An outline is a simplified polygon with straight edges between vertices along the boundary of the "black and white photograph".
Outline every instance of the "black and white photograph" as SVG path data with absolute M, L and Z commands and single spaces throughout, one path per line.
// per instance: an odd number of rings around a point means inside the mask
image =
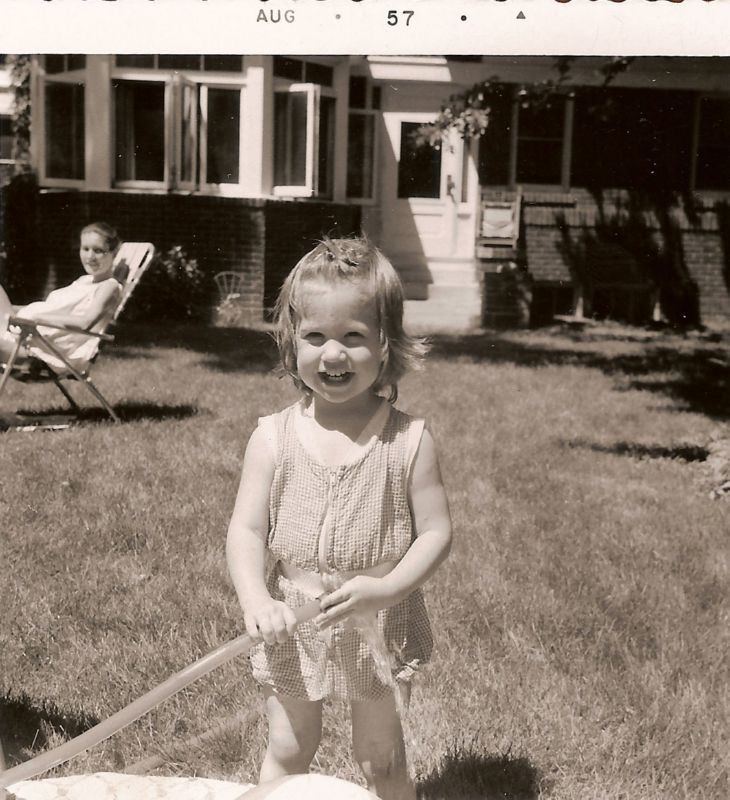
M 7 0 L 0 69 L 0 800 L 726 800 L 730 795 L 730 551 L 730 9 L 719 0 L 464 0 L 179 0 Z

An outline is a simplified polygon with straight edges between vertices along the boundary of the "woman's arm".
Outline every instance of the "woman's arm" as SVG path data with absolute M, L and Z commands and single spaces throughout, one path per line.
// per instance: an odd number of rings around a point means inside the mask
M 296 620 L 292 611 L 283 603 L 272 599 L 266 586 L 265 575 L 266 544 L 269 524 L 269 500 L 275 465 L 271 445 L 263 428 L 259 426 L 254 431 L 247 446 L 239 489 L 232 517 L 229 525 L 226 545 L 228 568 L 243 610 L 247 632 L 254 638 L 262 638 L 268 643 L 285 640 L 296 628 Z
M 346 582 L 342 587 L 323 598 L 321 607 L 328 610 L 316 619 L 319 625 L 330 625 L 352 614 L 373 612 L 396 604 L 405 598 L 428 579 L 448 555 L 452 539 L 450 514 L 447 499 L 440 472 L 435 445 L 431 434 L 426 430 L 423 434 L 414 465 L 409 499 L 416 533 L 416 538 L 407 552 L 393 570 L 383 578 L 358 576 Z
M 43 303 L 34 303 L 18 312 L 18 316 L 28 318 L 40 323 L 63 326 L 70 326 L 88 330 L 103 317 L 109 308 L 114 307 L 118 303 L 121 290 L 119 283 L 115 279 L 111 278 L 100 283 L 87 309 L 81 314 L 58 311 L 43 311 Z

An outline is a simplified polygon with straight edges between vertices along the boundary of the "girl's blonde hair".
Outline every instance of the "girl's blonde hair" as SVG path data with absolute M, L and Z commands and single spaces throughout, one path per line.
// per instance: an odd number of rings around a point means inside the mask
M 379 375 L 373 387 L 376 393 L 388 389 L 387 399 L 393 403 L 397 398 L 397 383 L 409 369 L 418 369 L 428 348 L 424 340 L 407 335 L 403 327 L 403 287 L 394 267 L 381 251 L 362 236 L 336 239 L 325 238 L 299 261 L 287 277 L 280 291 L 275 308 L 275 336 L 284 372 L 290 375 L 297 388 L 306 393 L 311 392 L 297 373 L 296 333 L 300 318 L 302 287 L 306 282 L 319 279 L 331 283 L 342 281 L 356 282 L 369 288 L 375 303 L 381 343 L 384 355 Z

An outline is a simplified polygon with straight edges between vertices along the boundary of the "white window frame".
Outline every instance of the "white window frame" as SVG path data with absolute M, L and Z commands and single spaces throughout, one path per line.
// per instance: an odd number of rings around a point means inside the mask
M 244 116 L 246 85 L 244 73 L 211 71 L 173 70 L 155 68 L 135 68 L 113 66 L 110 81 L 149 82 L 165 82 L 165 112 L 164 181 L 116 181 L 114 163 L 111 164 L 112 190 L 137 190 L 204 194 L 209 195 L 245 196 L 244 177 Z M 207 88 L 234 89 L 240 91 L 239 179 L 237 183 L 217 184 L 207 182 L 205 161 L 207 141 L 205 127 L 207 112 Z M 194 148 L 193 181 L 182 180 L 180 171 L 182 163 L 183 143 L 183 95 L 185 88 L 196 87 L 192 125 Z M 114 114 L 113 90 L 110 84 L 112 122 L 110 130 L 113 144 L 116 128 Z M 111 146 L 111 157 L 114 162 L 114 147 Z
M 366 95 L 366 108 L 360 108 L 348 107 L 348 127 L 350 116 L 354 115 L 367 116 L 371 117 L 373 121 L 372 183 L 370 196 L 357 197 L 346 194 L 347 203 L 358 205 L 369 206 L 375 205 L 378 194 L 378 187 L 379 171 L 377 167 L 379 160 L 380 137 L 379 132 L 382 120 L 382 111 L 373 107 L 373 93 L 374 85 L 372 81 L 366 78 L 367 82 Z M 348 159 L 349 157 L 349 140 L 348 142 Z
M 174 166 L 170 154 L 177 154 L 177 146 L 175 130 L 175 114 L 169 112 L 173 107 L 175 91 L 173 78 L 172 74 L 164 74 L 150 70 L 141 73 L 134 71 L 125 71 L 122 75 L 116 71 L 112 73 L 110 88 L 110 105 L 112 118 L 110 131 L 112 139 L 111 154 L 111 177 L 113 189 L 156 190 L 169 191 L 172 187 L 172 179 L 174 175 Z M 163 177 L 161 181 L 138 180 L 134 179 L 120 180 L 116 179 L 116 115 L 117 111 L 114 99 L 114 92 L 113 83 L 120 81 L 132 83 L 164 83 L 163 132 L 164 139 L 163 172 Z
M 510 144 L 510 155 L 509 174 L 510 188 L 539 192 L 566 192 L 570 190 L 571 162 L 573 132 L 574 98 L 569 94 L 564 95 L 565 100 L 563 110 L 563 125 L 561 143 L 560 183 L 551 184 L 522 182 L 517 182 L 517 167 L 519 152 L 519 125 L 520 109 L 518 87 L 515 86 L 513 99 Z
M 329 97 L 337 101 L 336 92 L 331 88 L 312 83 L 296 83 L 281 81 L 277 78 L 274 89 L 274 93 L 306 93 L 307 101 L 307 114 L 305 156 L 305 183 L 301 185 L 277 184 L 272 185 L 272 195 L 279 197 L 305 197 L 316 198 L 320 197 L 318 182 L 318 170 L 317 166 L 319 147 L 320 102 L 322 97 Z M 331 198 L 321 197 L 326 200 Z
M 39 64 L 38 71 L 38 102 L 34 113 L 39 122 L 39 128 L 41 135 L 37 137 L 38 153 L 38 165 L 39 181 L 42 186 L 50 188 L 72 188 L 83 189 L 86 183 L 86 165 L 84 157 L 84 179 L 50 177 L 47 173 L 47 156 L 46 139 L 47 135 L 46 104 L 46 87 L 50 84 L 70 84 L 81 85 L 84 89 L 84 115 L 85 141 L 90 132 L 86 128 L 86 73 L 85 69 L 46 75 L 43 66 Z

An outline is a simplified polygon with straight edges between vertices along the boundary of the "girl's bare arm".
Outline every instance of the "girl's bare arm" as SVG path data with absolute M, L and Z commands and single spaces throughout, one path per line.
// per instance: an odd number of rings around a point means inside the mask
M 262 428 L 258 427 L 254 430 L 246 450 L 239 489 L 228 531 L 226 548 L 228 567 L 241 605 L 243 609 L 247 632 L 254 638 L 262 638 L 268 643 L 285 640 L 295 630 L 296 622 L 293 613 L 285 604 L 271 598 L 265 583 L 265 568 L 266 546 L 269 521 L 269 499 L 274 470 L 274 461 L 270 445 Z

